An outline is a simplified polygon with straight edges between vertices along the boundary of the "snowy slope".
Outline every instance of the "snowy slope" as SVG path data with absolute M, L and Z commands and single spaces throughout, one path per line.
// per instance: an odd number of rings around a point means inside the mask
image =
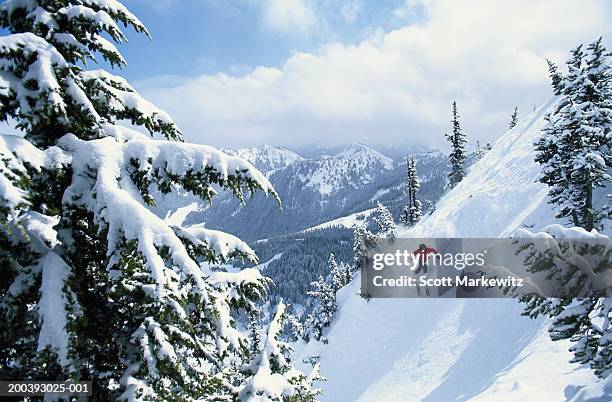
M 368 218 L 372 213 L 376 209 L 372 208 L 364 211 L 355 213 L 342 217 L 332 220 L 304 230 L 301 232 L 313 231 L 333 227 L 337 227 L 352 228 L 356 226 L 365 226 Z
M 541 226 L 547 223 L 555 222 L 554 213 L 546 202 L 547 186 L 537 181 L 540 170 L 539 166 L 534 160 L 534 150 L 533 143 L 540 137 L 545 115 L 556 101 L 552 100 L 526 117 L 513 129 L 503 134 L 485 156 L 471 167 L 467 177 L 437 203 L 435 213 L 426 217 L 414 229 L 402 231 L 401 236 L 406 237 L 418 236 L 425 237 L 437 236 L 492 237 L 503 237 L 523 224 Z
M 548 339 L 545 319 L 531 320 L 521 316 L 522 306 L 510 299 L 473 299 L 463 300 L 441 299 L 373 299 L 367 302 L 358 297 L 359 278 L 339 293 L 339 309 L 334 322 L 326 335 L 330 342 L 326 345 L 313 342 L 306 345 L 298 342 L 296 349 L 301 360 L 310 356 L 320 356 L 322 373 L 329 380 L 321 385 L 324 391 L 323 401 L 484 401 L 562 401 L 577 395 L 579 388 L 589 384 L 591 392 L 596 380 L 590 371 L 569 363 L 568 343 L 553 343 Z M 453 236 L 502 237 L 524 225 L 540 227 L 555 222 L 554 215 L 546 201 L 546 187 L 535 182 L 539 168 L 533 161 L 533 142 L 539 138 L 544 116 L 555 101 L 551 101 L 527 117 L 514 129 L 504 134 L 487 155 L 473 166 L 464 181 L 440 200 L 435 211 L 412 229 L 399 229 L 399 235 L 403 237 Z M 599 401 L 612 400 L 609 396 L 590 392 Z

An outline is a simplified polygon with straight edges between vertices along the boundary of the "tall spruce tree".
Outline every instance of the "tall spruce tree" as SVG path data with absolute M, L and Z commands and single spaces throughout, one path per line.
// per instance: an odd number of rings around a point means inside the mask
M 573 50 L 568 64 L 568 74 L 559 78 L 559 74 L 554 67 L 551 73 L 555 93 L 560 92 L 560 99 L 555 110 L 547 116 L 543 136 L 536 145 L 536 161 L 544 166 L 540 180 L 549 185 L 550 202 L 558 206 L 558 217 L 571 217 L 572 223 L 590 230 L 598 225 L 597 218 L 601 215 L 594 209 L 593 190 L 604 186 L 612 180 L 607 172 L 612 165 L 610 150 L 612 146 L 612 92 L 610 56 L 603 45 L 601 38 L 587 47 L 589 55 L 585 56 L 582 45 Z
M 216 187 L 230 190 L 240 199 L 259 190 L 276 195 L 268 180 L 249 163 L 206 146 L 185 144 L 172 118 L 139 95 L 124 79 L 103 70 L 87 70 L 87 63 L 99 56 L 115 67 L 126 63 L 114 44 L 126 41 L 118 23 L 148 35 L 145 26 L 117 0 L 5 0 L 0 7 L 0 25 L 12 33 L 0 38 L 0 120 L 13 119 L 25 137 L 0 136 L 0 377 L 27 380 L 91 380 L 96 400 L 143 400 L 152 401 L 208 399 L 213 396 L 238 397 L 247 378 L 237 367 L 248 358 L 247 339 L 235 327 L 231 309 L 255 310 L 255 301 L 263 296 L 267 281 L 257 272 L 203 274 L 200 262 L 220 263 L 232 258 L 256 259 L 252 250 L 238 238 L 200 226 L 169 226 L 148 209 L 155 204 L 154 194 L 182 190 L 211 202 Z M 143 128 L 149 136 L 119 123 L 124 121 Z
M 452 108 L 452 112 L 453 116 L 452 120 L 453 128 L 451 134 L 446 134 L 446 139 L 451 143 L 451 152 L 449 156 L 449 161 L 451 165 L 451 171 L 449 174 L 449 188 L 453 188 L 465 177 L 465 163 L 467 156 L 465 148 L 467 141 L 466 137 L 461 128 L 459 118 L 456 101 L 453 101 Z
M 420 183 L 416 167 L 416 161 L 414 157 L 407 159 L 407 188 L 409 205 L 404 208 L 402 218 L 402 222 L 410 226 L 415 225 L 420 219 L 422 215 L 422 203 L 417 198 L 417 193 L 420 187 Z
M 511 115 L 510 123 L 509 124 L 509 128 L 510 130 L 514 128 L 518 123 L 518 106 L 516 106 L 512 114 Z

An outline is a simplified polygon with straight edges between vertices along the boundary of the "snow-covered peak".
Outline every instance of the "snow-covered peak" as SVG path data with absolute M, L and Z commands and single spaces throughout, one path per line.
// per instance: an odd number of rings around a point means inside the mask
M 331 158 L 338 159 L 345 159 L 349 158 L 357 161 L 362 165 L 367 163 L 378 162 L 387 169 L 391 169 L 393 166 L 393 160 L 373 148 L 361 143 L 352 144 L 335 155 Z
M 325 155 L 317 159 L 307 160 L 295 165 L 295 175 L 302 184 L 318 191 L 322 196 L 328 196 L 342 190 L 356 189 L 370 183 L 381 174 L 393 168 L 394 164 L 393 160 L 370 147 L 362 144 L 354 144 L 332 156 Z
M 264 172 L 269 172 L 286 167 L 298 161 L 305 160 L 302 156 L 295 152 L 285 147 L 277 147 L 265 144 L 267 145 L 263 145 L 249 148 L 242 148 L 234 150 L 230 149 L 223 149 L 224 152 L 234 156 L 238 156 L 252 163 L 255 167 Z

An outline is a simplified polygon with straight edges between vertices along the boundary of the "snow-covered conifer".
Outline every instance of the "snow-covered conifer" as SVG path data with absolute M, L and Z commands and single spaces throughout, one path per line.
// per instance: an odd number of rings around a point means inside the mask
M 422 204 L 416 197 L 418 191 L 420 187 L 420 183 L 416 167 L 416 162 L 414 157 L 412 157 L 407 160 L 407 188 L 409 205 L 404 208 L 402 219 L 403 223 L 413 227 L 420 219 L 422 215 Z
M 604 298 L 605 292 L 600 295 L 594 294 L 594 283 L 598 285 L 609 283 L 609 262 L 612 257 L 611 239 L 607 236 L 593 232 L 588 232 L 582 228 L 564 228 L 559 225 L 551 225 L 534 234 L 525 229 L 519 229 L 515 234 L 519 248 L 525 255 L 525 268 L 533 275 L 541 275 L 554 284 L 555 288 L 565 289 L 567 298 L 543 298 L 532 293 L 520 296 L 520 300 L 527 305 L 523 314 L 533 318 L 543 315 L 550 316 L 552 320 L 549 332 L 552 340 L 569 340 L 573 343 L 570 349 L 574 356 L 572 362 L 589 365 L 599 377 L 604 378 L 612 373 L 612 299 Z M 578 297 L 588 292 L 594 295 L 591 297 Z M 541 246 L 544 240 L 550 245 L 546 249 Z
M 453 101 L 453 107 L 452 111 L 453 117 L 452 121 L 453 127 L 451 134 L 446 134 L 446 139 L 451 143 L 451 152 L 449 156 L 449 160 L 451 165 L 451 171 L 449 174 L 449 189 L 454 187 L 465 177 L 465 163 L 467 156 L 465 148 L 467 141 L 466 137 L 461 128 L 459 118 L 456 101 Z
M 362 265 L 366 264 L 368 256 L 368 252 L 375 244 L 376 240 L 376 236 L 368 230 L 364 228 L 359 226 L 355 226 L 353 232 L 353 247 L 354 261 L 353 259 L 354 270 L 359 269 Z
M 289 314 L 287 316 L 287 323 L 289 331 L 288 337 L 291 342 L 295 342 L 300 339 L 304 339 L 305 335 L 305 326 L 295 315 Z
M 562 80 L 562 84 L 557 83 L 555 89 L 562 87 L 559 103 L 555 110 L 547 116 L 543 136 L 536 145 L 536 161 L 544 166 L 539 180 L 549 185 L 550 202 L 558 206 L 558 217 L 571 217 L 573 224 L 590 230 L 598 225 L 597 219 L 601 214 L 594 209 L 593 190 L 599 187 L 604 187 L 612 180 L 607 172 L 612 165 L 612 157 L 609 150 L 612 146 L 612 101 L 612 85 L 610 55 L 605 49 L 600 39 L 587 47 L 589 55 L 585 56 L 582 45 L 572 51 L 572 56 L 568 62 L 568 73 Z
M 243 387 L 239 391 L 239 401 L 297 401 L 314 402 L 321 391 L 312 387 L 314 382 L 323 380 L 319 373 L 319 367 L 317 363 L 308 376 L 294 367 L 291 360 L 291 347 L 281 340 L 283 325 L 286 318 L 285 307 L 281 300 L 278 306 L 275 315 L 270 324 L 267 335 L 258 359 L 244 369 L 248 376 Z
M 206 277 L 199 264 L 203 262 L 219 263 L 235 257 L 257 260 L 251 248 L 236 237 L 197 225 L 169 226 L 148 209 L 156 203 L 153 194 L 186 191 L 210 202 L 216 192 L 212 187 L 230 189 L 241 201 L 245 194 L 260 191 L 275 194 L 270 182 L 248 162 L 203 145 L 185 144 L 172 118 L 139 95 L 124 79 L 102 70 L 88 70 L 86 63 L 99 56 L 113 65 L 125 64 L 114 44 L 125 40 L 118 23 L 147 34 L 143 24 L 117 0 L 7 0 L 0 5 L 0 25 L 13 33 L 0 38 L 0 120 L 14 119 L 25 137 L 0 136 L 0 262 L 4 270 L 0 282 L 0 361 L 11 363 L 0 367 L 0 377 L 21 379 L 56 378 L 93 381 L 93 393 L 101 400 L 190 400 L 235 394 L 235 384 L 242 376 L 225 362 L 247 359 L 247 338 L 236 329 L 231 309 L 254 310 L 254 302 L 263 296 L 267 281 L 253 268 L 237 273 L 218 272 Z M 149 131 L 149 136 L 119 123 L 125 121 Z
M 261 343 L 261 336 L 259 330 L 258 321 L 256 312 L 252 311 L 249 315 L 249 350 L 252 357 L 256 357 L 260 353 Z
M 341 262 L 339 268 L 342 273 L 343 273 L 344 277 L 344 283 L 347 284 L 351 282 L 353 278 L 353 270 L 350 264 L 344 263 L 346 262 Z
M 553 93 L 560 96 L 563 91 L 563 76 L 558 70 L 558 66 L 553 62 L 547 59 L 547 61 L 549 72 L 549 76 L 551 80 L 551 85 L 553 89 Z
M 328 264 L 330 269 L 330 273 L 331 283 L 333 288 L 335 292 L 339 289 L 346 285 L 346 277 L 345 273 L 338 264 L 333 253 L 329 257 Z
M 484 155 L 485 153 L 485 149 L 482 148 L 479 141 L 477 139 L 476 143 L 475 160 L 477 161 L 481 159 Z
M 337 309 L 336 294 L 333 285 L 328 283 L 323 276 L 320 276 L 317 281 L 311 283 L 312 290 L 308 291 L 308 295 L 314 298 L 316 305 L 313 312 L 314 320 L 314 324 L 313 326 L 316 340 L 321 340 L 322 336 L 322 330 L 327 327 L 329 327 L 332 321 L 332 318 Z
M 396 225 L 390 212 L 381 202 L 377 202 L 377 206 L 374 215 L 374 220 L 379 228 L 379 235 L 389 238 L 395 238 L 396 232 Z

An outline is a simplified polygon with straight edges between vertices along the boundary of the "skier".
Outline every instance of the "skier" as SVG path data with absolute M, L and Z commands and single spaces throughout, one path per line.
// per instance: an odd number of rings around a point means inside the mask
M 413 252 L 415 256 L 419 255 L 419 265 L 414 274 L 418 274 L 422 269 L 425 274 L 427 273 L 427 258 L 428 254 L 438 254 L 438 250 L 434 248 L 428 247 L 424 244 L 420 244 L 418 249 Z
M 413 252 L 413 255 L 418 256 L 419 262 L 419 267 L 415 270 L 415 274 L 419 274 L 422 269 L 427 278 L 427 258 L 428 254 L 438 254 L 438 251 L 434 248 L 428 247 L 424 244 L 420 244 L 418 249 Z M 417 292 L 418 296 L 421 296 L 421 288 L 419 284 L 420 280 L 417 284 Z M 425 295 L 430 296 L 429 286 L 425 286 Z

